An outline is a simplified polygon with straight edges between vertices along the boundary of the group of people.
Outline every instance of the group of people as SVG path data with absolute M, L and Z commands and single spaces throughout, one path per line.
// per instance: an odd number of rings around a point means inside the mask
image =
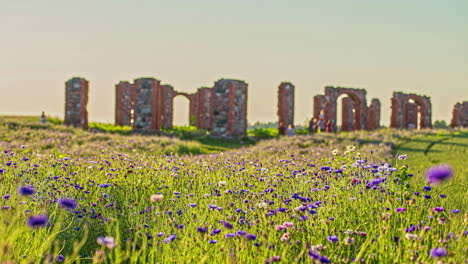
M 314 133 L 326 132 L 330 133 L 333 132 L 333 120 L 327 120 L 326 121 L 325 116 L 323 109 L 320 113 L 319 118 L 312 118 L 309 123 L 308 129 L 309 133 L 313 134 Z M 279 126 L 279 134 L 281 135 L 294 136 L 296 133 L 295 129 L 293 125 L 294 124 L 289 124 L 287 128 L 283 125 L 285 124 L 280 123 Z

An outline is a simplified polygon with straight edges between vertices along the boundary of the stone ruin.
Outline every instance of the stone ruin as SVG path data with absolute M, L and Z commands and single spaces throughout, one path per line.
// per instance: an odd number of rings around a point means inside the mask
M 132 126 L 135 131 L 150 131 L 159 130 L 163 128 L 172 128 L 173 124 L 173 99 L 177 96 L 183 96 L 187 98 L 190 104 L 189 123 L 201 129 L 211 131 L 211 135 L 215 137 L 238 138 L 245 137 L 247 128 L 247 84 L 243 81 L 222 79 L 215 83 L 215 87 L 211 88 L 203 87 L 198 89 L 196 93 L 191 94 L 175 91 L 173 87 L 169 85 L 161 85 L 159 80 L 152 78 L 135 79 L 133 84 L 126 82 L 119 82 L 116 86 L 116 109 L 115 124 L 122 126 Z
M 360 129 L 373 130 L 380 127 L 380 103 L 378 99 L 372 99 L 371 105 L 367 108 L 366 91 L 367 90 L 361 89 L 327 86 L 325 89 L 325 95 L 318 95 L 314 97 L 314 118 L 319 119 L 321 111 L 323 111 L 326 121 L 331 120 L 331 127 L 332 131 L 337 131 L 337 99 L 342 95 L 347 95 L 348 97 L 342 98 L 342 119 L 341 130 L 345 131 L 362 130 Z
M 115 124 L 119 126 L 133 126 L 134 114 L 134 104 L 136 95 L 134 85 L 130 83 L 125 81 L 126 82 L 120 82 L 116 86 L 116 95 Z
M 217 81 L 212 89 L 211 101 L 212 103 L 212 126 L 211 135 L 215 137 L 232 138 L 241 138 L 247 136 L 247 84 L 243 81 L 227 79 L 222 79 Z
M 294 126 L 294 99 L 295 87 L 291 83 L 287 82 L 282 82 L 278 88 L 278 113 L 277 111 L 278 119 L 278 130 L 280 134 L 284 135 L 286 134 L 286 130 L 290 125 Z
M 465 102 L 455 104 L 454 107 L 452 114 L 452 120 L 450 126 L 450 127 L 455 128 L 459 127 L 468 128 L 468 101 L 463 101 Z
M 88 90 L 89 84 L 87 80 L 83 78 L 75 77 L 65 82 L 65 116 L 64 121 L 65 125 L 84 128 L 88 128 L 88 114 L 87 110 L 88 96 Z
M 428 128 L 432 128 L 431 113 L 431 104 L 430 97 L 413 94 L 408 94 L 400 92 L 394 92 L 391 101 L 392 107 L 391 105 L 392 110 L 390 127 L 393 128 L 399 128 L 397 129 L 408 128 L 413 129 L 418 128 L 418 114 L 420 115 L 419 122 L 419 129 Z

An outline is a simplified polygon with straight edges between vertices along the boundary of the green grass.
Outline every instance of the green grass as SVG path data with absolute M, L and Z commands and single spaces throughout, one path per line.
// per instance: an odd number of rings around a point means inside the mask
M 436 263 L 428 254 L 433 247 L 445 247 L 449 254 L 441 260 L 445 263 L 463 263 L 466 259 L 466 191 L 467 171 L 466 167 L 468 131 L 405 131 L 387 130 L 333 134 L 302 135 L 252 142 L 218 141 L 202 136 L 197 140 L 181 140 L 174 137 L 145 135 L 122 135 L 118 133 L 92 133 L 48 123 L 36 128 L 37 120 L 23 120 L 15 118 L 0 118 L 0 143 L 0 196 L 11 195 L 8 199 L 0 199 L 0 262 L 41 263 L 63 254 L 66 263 L 261 263 L 275 256 L 281 257 L 280 263 L 314 263 L 308 253 L 313 247 L 320 256 L 327 256 L 334 263 L 349 263 L 355 258 L 365 263 Z M 454 178 L 426 192 L 422 189 L 427 185 L 423 175 L 429 166 L 448 162 L 455 170 Z M 50 220 L 45 228 L 31 229 L 26 223 L 29 216 L 47 214 Z M 80 204 L 73 211 L 60 208 L 57 202 L 62 198 L 73 198 Z M 97 243 L 96 238 L 110 235 L 116 239 L 116 247 L 108 248 Z M 33 186 L 37 193 L 29 197 L 17 195 L 19 186 Z M 240 235 L 230 238 L 224 236 L 239 230 L 256 235 L 255 241 Z M 279 232 L 275 227 L 290 221 L 295 226 Z M 152 204 L 150 196 L 160 192 L 165 198 Z M 418 237 L 414 240 L 408 239 L 405 230 L 416 225 L 411 234 Z M 387 179 L 374 187 L 366 184 L 377 178 Z M 365 166 L 380 166 L 381 172 L 373 172 Z M 397 160 L 397 154 L 408 154 L 407 160 Z M 224 221 L 233 223 L 233 230 L 223 226 Z M 335 243 L 326 239 L 335 234 L 339 241 Z M 208 233 L 197 232 L 198 227 L 208 227 Z M 163 242 L 172 234 L 177 236 L 172 242 Z M 442 206 L 446 211 L 434 212 L 432 208 Z M 205 155 L 208 145 L 212 151 L 224 151 Z M 395 208 L 406 207 L 406 212 L 397 213 Z M 452 209 L 461 209 L 461 214 L 450 213 Z M 287 231 L 290 239 L 280 240 Z M 399 169 L 390 174 L 390 165 Z M 422 195 L 431 195 L 432 199 L 425 199 Z M 211 233 L 220 228 L 219 234 Z

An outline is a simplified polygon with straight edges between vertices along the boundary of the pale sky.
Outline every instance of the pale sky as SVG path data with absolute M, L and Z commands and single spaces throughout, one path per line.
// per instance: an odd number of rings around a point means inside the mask
M 339 0 L 149 0 L 145 1 L 115 0 L 0 0 L 0 114 L 38 114 L 44 109 L 47 114 L 64 118 L 64 82 L 74 76 L 83 76 L 90 81 L 90 98 L 88 109 L 90 121 L 114 122 L 115 84 L 122 80 L 131 80 L 144 76 L 151 76 L 173 85 L 177 91 L 192 92 L 202 86 L 210 86 L 221 77 L 245 80 L 249 85 L 248 119 L 250 124 L 256 121 L 276 121 L 277 88 L 281 81 L 291 81 L 296 87 L 296 123 L 300 124 L 312 115 L 313 95 L 322 94 L 325 85 L 366 88 L 368 103 L 375 96 L 382 102 L 382 123 L 388 126 L 390 115 L 390 99 L 393 91 L 413 92 L 430 96 L 433 104 L 433 120 L 450 120 L 453 104 L 468 98 L 468 0 Z M 188 123 L 188 100 L 177 97 L 175 103 L 175 123 Z

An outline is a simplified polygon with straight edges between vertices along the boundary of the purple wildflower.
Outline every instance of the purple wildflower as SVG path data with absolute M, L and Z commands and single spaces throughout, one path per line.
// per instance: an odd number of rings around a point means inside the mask
M 455 209 L 450 211 L 452 212 L 450 213 L 456 214 L 460 213 L 460 210 L 459 209 Z
M 447 250 L 445 248 L 439 247 L 441 248 L 435 248 L 430 251 L 430 256 L 433 258 L 439 258 L 443 257 L 447 255 Z
M 27 221 L 27 224 L 32 228 L 39 228 L 44 227 L 47 225 L 48 221 L 48 216 L 46 215 L 38 215 L 36 216 L 30 216 Z
M 429 183 L 433 185 L 437 185 L 446 180 L 447 180 L 453 176 L 453 171 L 451 167 L 449 165 L 445 164 L 441 164 L 441 165 L 434 166 L 428 169 L 426 173 L 426 178 Z
M 256 240 L 257 238 L 257 236 L 253 234 L 247 234 L 246 237 L 248 240 Z
M 65 209 L 72 210 L 76 208 L 77 206 L 77 202 L 75 200 L 66 198 L 64 198 L 59 201 L 59 205 L 60 207 Z
M 208 231 L 208 227 L 199 227 L 198 226 L 197 231 L 201 233 L 206 233 Z
M 433 208 L 433 211 L 438 212 L 443 212 L 444 210 L 444 208 L 442 207 L 438 207 L 440 206 Z
M 405 212 L 406 210 L 406 208 L 402 207 L 398 208 L 396 208 L 396 211 L 397 213 L 401 212 Z
M 327 240 L 330 242 L 334 242 L 332 243 L 337 242 L 338 242 L 338 237 L 335 235 L 331 235 L 333 236 L 327 236 Z
M 60 262 L 64 261 L 64 256 L 60 254 L 57 256 L 57 261 Z
M 223 223 L 223 224 L 225 228 L 230 229 L 234 228 L 232 227 L 234 226 L 230 223 L 226 221 Z
M 169 243 L 173 241 L 174 239 L 175 241 L 176 236 L 177 235 L 173 234 L 164 239 L 164 243 L 168 244 Z
M 20 187 L 18 191 L 20 195 L 27 196 L 33 195 L 35 192 L 35 190 L 31 187 L 25 186 L 21 186 L 23 187 Z

